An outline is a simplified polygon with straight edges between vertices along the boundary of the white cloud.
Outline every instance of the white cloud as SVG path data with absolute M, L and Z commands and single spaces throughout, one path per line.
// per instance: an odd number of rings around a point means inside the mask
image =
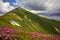
M 13 2 L 14 5 L 19 5 L 15 2 Z
M 16 1 L 20 6 L 28 9 L 37 10 L 48 11 L 52 11 L 53 9 L 53 11 L 57 9 L 60 9 L 60 0 L 16 0 Z M 41 10 L 41 8 L 42 8 L 42 9 Z
M 45 14 L 49 15 L 56 13 L 60 13 L 60 0 L 16 0 L 17 4 L 19 4 L 19 6 L 24 8 L 30 10 L 30 12 L 37 13 L 47 13 Z M 47 18 L 54 19 L 58 19 L 56 18 L 60 19 L 59 17 L 60 17 L 60 16 L 56 16 L 57 15 L 50 17 L 52 16 L 50 16 Z M 44 16 L 44 15 L 43 14 L 43 16 Z
M 45 13 L 45 11 L 39 11 L 35 10 L 31 10 L 29 11 L 36 14 L 37 13 Z
M 60 20 L 60 17 L 58 16 L 42 16 L 48 18 L 49 19 Z
M 9 4 L 11 3 L 7 2 L 4 3 L 3 0 L 0 0 L 0 14 L 3 13 L 5 13 L 13 9 L 15 8 Z

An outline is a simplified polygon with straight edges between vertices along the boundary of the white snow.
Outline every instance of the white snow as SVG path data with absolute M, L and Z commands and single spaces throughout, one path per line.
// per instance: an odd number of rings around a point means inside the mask
M 20 26 L 22 25 L 18 24 L 18 22 L 14 21 L 9 22 L 13 25 Z
M 60 33 L 59 29 L 56 27 L 55 26 L 55 30 L 59 33 Z
M 22 18 L 18 16 L 18 19 L 22 20 Z

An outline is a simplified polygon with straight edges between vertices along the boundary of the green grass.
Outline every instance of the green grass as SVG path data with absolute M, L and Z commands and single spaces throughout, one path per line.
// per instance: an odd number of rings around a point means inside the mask
M 60 32 L 60 21 L 50 20 L 39 16 L 40 16 L 36 15 L 21 8 L 17 8 L 0 17 L 0 26 L 9 27 L 14 29 L 19 29 L 25 31 L 25 32 L 34 31 L 35 32 L 43 33 L 43 34 L 55 34 L 55 35 L 59 35 L 60 33 L 56 31 L 55 27 L 57 27 Z M 18 24 L 20 24 L 21 26 L 16 26 L 16 25 L 13 25 L 9 22 L 13 20 L 13 21 L 16 21 Z M 18 18 L 18 17 L 20 17 Z M 19 18 L 21 18 L 19 19 Z M 22 19 L 22 20 L 21 20 Z

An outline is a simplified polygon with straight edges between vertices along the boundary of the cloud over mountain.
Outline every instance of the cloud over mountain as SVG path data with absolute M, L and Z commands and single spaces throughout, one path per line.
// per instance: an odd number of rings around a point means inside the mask
M 16 1 L 19 5 L 19 6 L 27 9 L 35 13 L 46 13 L 45 15 L 44 15 L 45 17 L 47 13 L 47 15 L 55 14 L 53 13 L 57 14 L 58 12 L 60 15 L 60 0 L 16 0 Z M 53 19 L 52 16 L 51 18 Z M 55 16 L 57 15 L 53 15 Z M 32 11 L 33 10 L 35 11 Z M 37 12 L 37 11 L 38 11 L 39 12 Z

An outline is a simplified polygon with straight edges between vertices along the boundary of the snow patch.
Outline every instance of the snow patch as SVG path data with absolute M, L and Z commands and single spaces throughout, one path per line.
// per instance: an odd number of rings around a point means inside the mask
M 18 16 L 18 19 L 22 20 L 23 19 Z
M 13 15 L 15 15 L 14 13 Z
M 55 26 L 55 30 L 59 33 L 60 33 L 59 29 L 56 27 Z
M 22 25 L 18 24 L 16 21 L 13 21 L 9 22 L 13 25 L 20 26 Z
M 27 18 L 26 14 L 25 16 L 24 16 L 26 20 Z

